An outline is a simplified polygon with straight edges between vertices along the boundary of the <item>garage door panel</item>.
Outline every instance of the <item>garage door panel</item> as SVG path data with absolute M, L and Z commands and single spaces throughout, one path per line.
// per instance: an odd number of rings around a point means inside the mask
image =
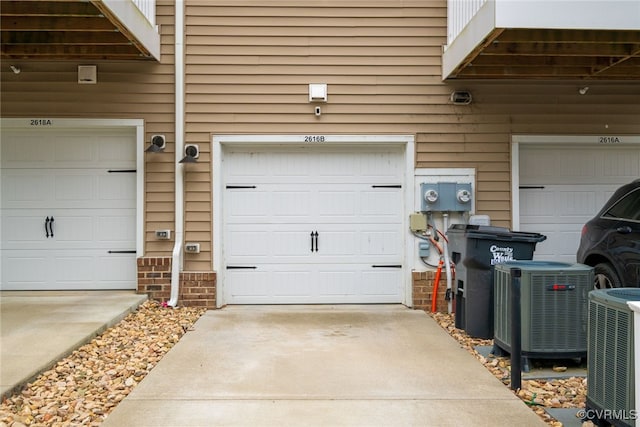
M 640 176 L 640 151 L 636 145 L 619 145 L 601 146 L 585 145 L 563 146 L 545 144 L 541 145 L 533 145 L 525 144 L 520 147 L 520 184 L 567 184 L 585 185 L 589 184 L 602 185 L 617 185 L 621 182 L 628 182 Z
M 87 208 L 123 208 L 135 206 L 136 194 L 135 173 L 109 173 L 105 170 L 79 170 L 67 171 L 56 169 L 2 169 L 3 208 Z
M 300 262 L 308 262 L 312 254 L 311 249 L 311 233 L 308 229 L 297 231 L 278 231 L 277 229 L 270 232 L 271 238 L 272 254 L 271 261 L 283 263 Z
M 130 128 L 115 129 L 3 129 L 1 149 L 2 213 L 2 289 L 23 290 L 84 289 L 134 289 L 136 285 L 136 150 L 135 131 Z M 45 228 L 47 218 L 54 220 Z M 128 252 L 116 254 L 109 251 Z
M 26 211 L 4 211 L 2 217 L 2 225 L 3 249 L 7 249 L 25 247 L 35 245 L 42 247 L 46 244 L 45 225 L 45 220 L 46 216 L 38 212 Z
M 359 214 L 365 221 L 373 217 L 377 221 L 382 221 L 386 222 L 390 220 L 397 222 L 403 210 L 403 193 L 399 187 L 392 189 L 378 189 L 370 191 L 365 191 L 361 193 L 362 202 Z
M 97 176 L 97 199 L 103 201 L 107 201 L 113 205 L 114 202 L 118 202 L 128 206 L 131 204 L 127 202 L 136 200 L 136 173 L 126 172 L 128 173 L 111 173 L 107 172 L 107 174 Z M 118 207 L 122 207 L 122 205 L 118 205 Z
M 291 269 L 286 269 L 271 272 L 272 278 L 269 282 L 269 291 L 274 298 L 288 298 L 295 297 L 308 298 L 313 296 L 313 287 L 311 284 L 313 272 L 308 270 L 302 271 Z
M 391 257 L 390 259 L 400 262 L 402 255 L 402 246 L 403 240 L 401 234 L 396 230 L 391 230 L 387 231 L 381 230 L 368 230 L 364 229 L 360 234 L 362 254 L 369 257 L 374 256 L 376 261 L 379 261 L 378 256 Z
M 96 236 L 96 240 L 110 245 L 116 244 L 127 245 L 132 248 L 136 245 L 132 238 L 135 234 L 136 230 L 136 221 L 135 212 L 129 210 L 119 214 L 116 210 L 110 215 L 105 215 L 97 214 L 95 217 L 97 225 Z
M 268 194 L 263 191 L 259 191 L 255 189 L 227 189 L 224 209 L 226 217 L 229 218 L 228 223 L 245 223 L 266 222 L 269 214 Z
M 25 175 L 17 173 L 10 174 L 3 170 L 2 177 L 3 208 L 9 208 L 17 206 L 23 206 L 23 202 L 32 202 L 37 205 L 41 204 L 43 200 L 47 200 L 52 191 L 51 179 L 43 173 L 36 175 Z
M 268 203 L 272 208 L 271 215 L 275 216 L 286 222 L 291 221 L 295 222 L 299 221 L 303 221 L 310 216 L 310 207 L 315 204 L 312 199 L 313 195 L 310 190 L 296 190 L 292 189 L 287 191 L 276 190 L 270 191 L 271 199 Z
M 48 274 L 51 270 L 52 264 L 52 258 L 44 251 L 8 251 L 4 249 L 0 251 L 2 254 L 2 272 L 3 278 L 2 289 L 6 290 L 21 289 L 23 285 L 35 289 L 41 289 L 46 286 L 49 280 Z
M 401 266 L 403 257 L 403 220 L 404 194 L 401 185 L 403 174 L 403 156 L 400 150 L 370 150 L 336 147 L 284 147 L 236 148 L 224 154 L 224 198 L 223 203 L 224 225 L 224 294 L 227 303 L 328 303 L 401 302 L 402 267 L 389 272 L 373 271 L 373 264 Z M 237 189 L 233 186 L 255 186 L 255 189 Z M 367 283 L 364 272 L 369 272 L 372 283 Z M 250 206 L 261 205 L 252 214 Z
M 319 273 L 318 281 L 319 281 L 318 287 L 320 290 L 320 294 L 328 298 L 333 297 L 337 299 L 342 299 L 347 296 L 354 297 L 358 294 L 359 290 L 357 286 L 360 280 L 359 273 L 351 269 L 347 271 L 325 267 Z
M 392 268 L 379 268 L 363 272 L 363 279 L 366 284 L 363 290 L 365 294 L 378 299 L 378 302 L 385 302 L 385 299 L 389 299 L 399 294 L 400 294 L 401 274 L 401 270 Z
M 520 147 L 520 230 L 540 233 L 547 236 L 546 241 L 536 244 L 534 259 L 551 259 L 568 262 L 575 262 L 582 226 L 595 215 L 618 187 L 640 176 L 640 150 L 634 146 L 568 146 L 532 145 L 526 144 Z
M 96 269 L 97 273 L 95 279 L 102 287 L 125 288 L 130 287 L 131 277 L 136 277 L 137 273 L 137 269 L 135 259 L 137 255 L 129 253 L 118 253 L 106 254 L 102 251 L 98 251 L 96 260 L 97 264 Z

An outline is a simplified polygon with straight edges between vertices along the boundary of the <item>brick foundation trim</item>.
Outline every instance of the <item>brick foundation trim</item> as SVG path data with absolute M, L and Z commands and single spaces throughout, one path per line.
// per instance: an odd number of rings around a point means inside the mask
M 148 295 L 149 299 L 161 302 L 169 301 L 171 294 L 171 271 L 172 257 L 145 257 L 137 259 L 137 270 L 138 274 L 137 293 Z M 216 309 L 216 272 L 181 272 L 178 305 L 185 306 L 195 306 Z
M 435 271 L 426 271 L 424 272 L 412 271 L 413 309 L 420 309 L 431 312 L 433 290 L 435 275 Z M 436 307 L 437 311 L 445 313 L 448 312 L 448 303 L 445 299 L 446 291 L 447 287 L 446 282 L 446 277 L 443 270 L 438 286 L 437 295 L 437 303 Z
M 149 299 L 162 302 L 168 301 L 170 298 L 171 272 L 171 257 L 145 257 L 137 259 L 138 282 L 137 293 L 142 294 L 147 294 Z
M 180 286 L 179 301 L 186 306 L 192 306 L 205 307 L 209 309 L 216 309 L 216 272 L 181 272 L 180 277 Z

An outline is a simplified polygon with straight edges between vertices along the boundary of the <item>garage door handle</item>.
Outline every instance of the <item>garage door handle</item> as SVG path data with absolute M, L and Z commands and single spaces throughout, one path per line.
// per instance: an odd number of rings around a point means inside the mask
M 372 268 L 398 268 L 398 269 L 402 268 L 402 265 L 372 265 Z
M 546 187 L 542 186 L 519 186 L 519 189 L 543 189 Z
M 49 217 L 47 215 L 45 222 L 45 234 L 46 238 L 52 238 L 54 237 L 53 226 L 54 218 L 53 216 Z
M 311 233 L 311 252 L 317 252 L 318 250 L 318 237 L 319 233 L 316 231 L 312 232 Z

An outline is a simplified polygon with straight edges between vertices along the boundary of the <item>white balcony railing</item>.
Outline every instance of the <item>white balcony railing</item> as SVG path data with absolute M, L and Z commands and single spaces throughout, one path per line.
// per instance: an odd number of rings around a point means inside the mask
M 132 0 L 136 6 L 142 13 L 149 22 L 153 28 L 154 25 L 155 27 L 156 0 Z
M 450 44 L 462 31 L 477 13 L 480 9 L 488 0 L 448 0 L 447 5 L 447 18 L 448 22 L 447 39 L 447 44 Z

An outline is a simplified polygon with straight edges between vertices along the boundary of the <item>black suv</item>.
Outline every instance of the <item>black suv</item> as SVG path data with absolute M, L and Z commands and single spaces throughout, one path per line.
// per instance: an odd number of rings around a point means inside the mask
M 596 216 L 584 225 L 577 254 L 577 262 L 594 267 L 596 288 L 624 287 L 640 287 L 640 178 L 623 186 L 616 191 Z

